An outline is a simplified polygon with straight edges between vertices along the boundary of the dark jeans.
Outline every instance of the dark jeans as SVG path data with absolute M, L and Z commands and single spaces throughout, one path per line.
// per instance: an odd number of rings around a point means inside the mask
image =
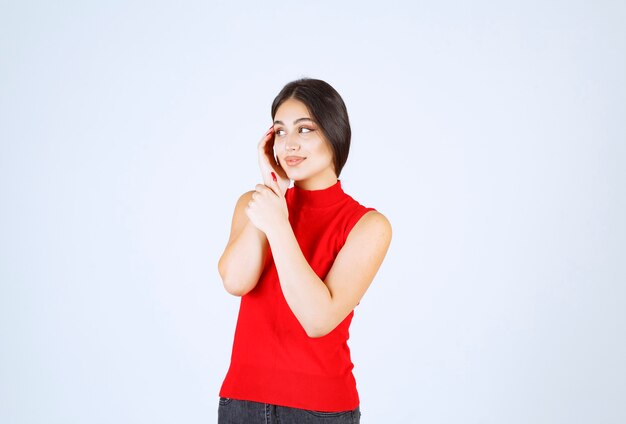
M 338 412 L 322 412 L 279 406 L 257 402 L 237 400 L 228 398 L 220 398 L 219 402 L 218 417 L 218 424 L 315 424 L 319 423 L 332 424 L 359 424 L 360 420 L 360 412 L 359 407 L 353 410 Z

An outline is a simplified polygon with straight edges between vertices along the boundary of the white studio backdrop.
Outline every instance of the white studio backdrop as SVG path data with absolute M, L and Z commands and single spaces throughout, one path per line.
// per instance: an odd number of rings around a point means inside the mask
M 386 261 L 355 314 L 350 341 L 365 423 L 626 423 L 626 260 L 626 171 L 626 4 L 620 1 L 330 2 L 3 1 L 0 5 L 0 413 L 1 423 L 216 423 L 217 393 L 228 366 L 239 301 L 223 291 L 217 270 L 236 198 L 259 182 L 255 145 L 270 124 L 270 103 L 284 84 L 303 75 L 331 82 L 345 99 L 354 129 L 351 156 L 341 178 L 345 190 L 363 204 L 377 208 L 391 220 L 395 234 Z

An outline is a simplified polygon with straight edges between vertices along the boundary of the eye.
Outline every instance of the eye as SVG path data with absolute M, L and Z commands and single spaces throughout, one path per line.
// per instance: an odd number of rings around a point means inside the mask
M 301 127 L 299 131 L 304 134 L 309 133 L 313 131 L 313 129 L 305 127 Z
M 277 136 L 281 136 L 284 135 L 285 131 L 282 129 L 278 129 L 274 131 Z

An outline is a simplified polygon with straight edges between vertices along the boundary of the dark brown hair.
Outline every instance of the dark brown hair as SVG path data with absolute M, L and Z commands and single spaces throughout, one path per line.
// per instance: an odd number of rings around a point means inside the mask
M 278 109 L 283 102 L 292 98 L 300 101 L 305 105 L 318 125 L 333 151 L 334 165 L 335 172 L 338 177 L 347 160 L 349 152 L 351 137 L 351 130 L 346 107 L 339 93 L 329 84 L 321 80 L 308 78 L 304 78 L 290 82 L 281 90 L 272 103 L 271 114 L 273 120 Z

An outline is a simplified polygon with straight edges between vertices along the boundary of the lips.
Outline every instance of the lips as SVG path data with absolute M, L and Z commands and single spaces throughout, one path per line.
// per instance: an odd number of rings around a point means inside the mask
M 284 158 L 285 163 L 290 166 L 295 166 L 297 165 L 306 159 L 305 157 L 293 156 L 288 156 Z

